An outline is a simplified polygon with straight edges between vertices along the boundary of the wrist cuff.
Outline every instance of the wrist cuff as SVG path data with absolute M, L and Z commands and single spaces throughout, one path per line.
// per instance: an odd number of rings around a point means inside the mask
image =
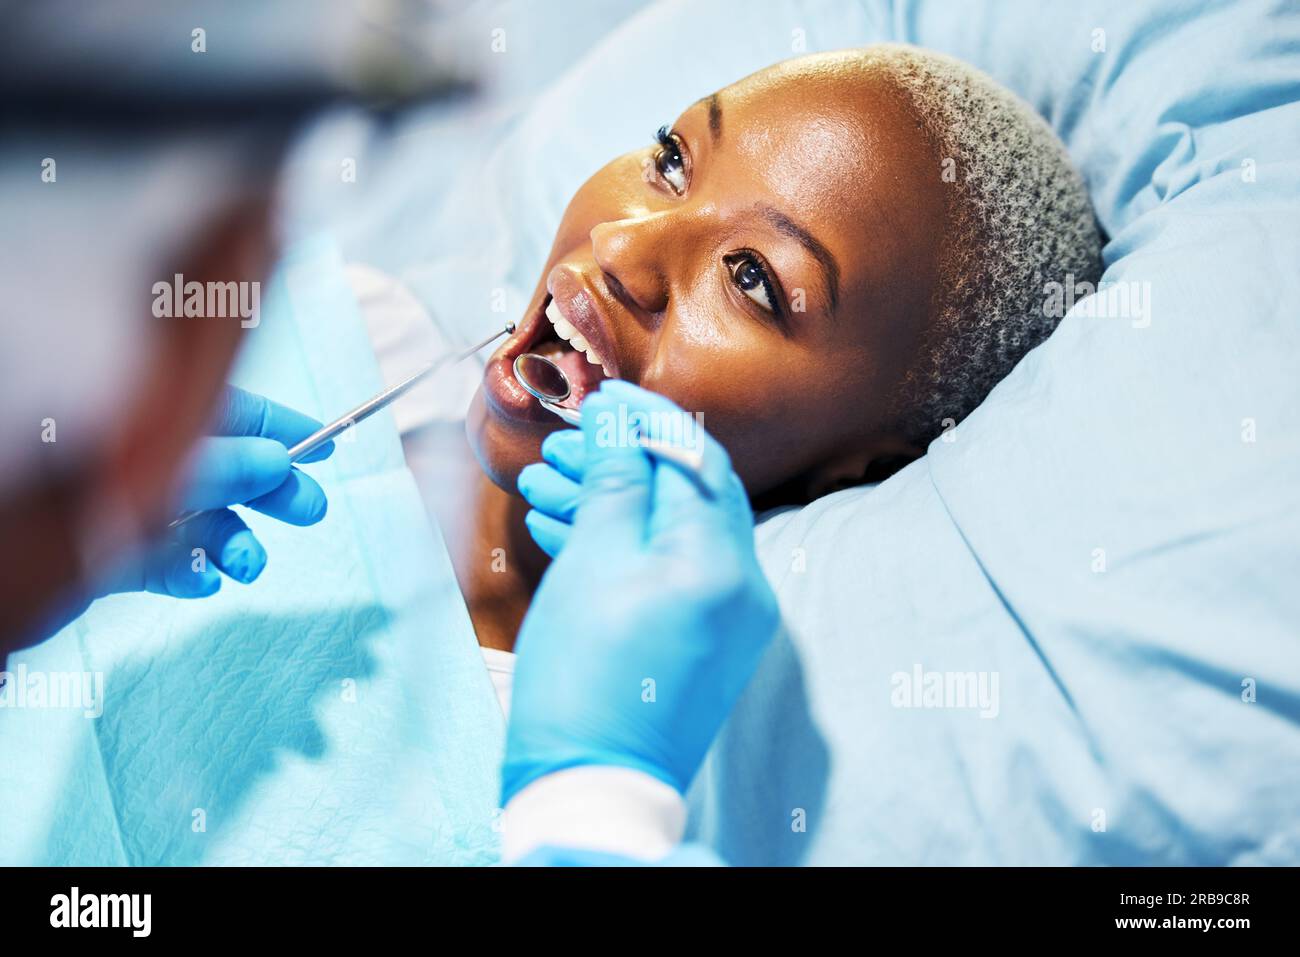
M 599 851 L 649 861 L 664 857 L 679 844 L 685 830 L 686 804 L 675 788 L 646 773 L 625 767 L 585 765 L 550 773 L 528 784 L 507 803 L 504 811 L 503 861 L 513 863 L 539 847 L 550 846 Z

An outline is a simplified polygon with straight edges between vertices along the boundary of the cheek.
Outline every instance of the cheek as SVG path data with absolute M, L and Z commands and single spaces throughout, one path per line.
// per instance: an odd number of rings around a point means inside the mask
M 659 339 L 655 359 L 640 384 L 669 398 L 689 413 L 701 415 L 704 428 L 726 448 L 737 471 L 751 493 L 758 494 L 811 466 L 822 443 L 820 432 L 827 425 L 819 407 L 821 397 L 808 384 L 817 380 L 802 353 L 791 354 L 793 348 L 774 330 L 769 332 L 738 316 L 733 327 L 710 322 L 695 324 L 681 322 Z

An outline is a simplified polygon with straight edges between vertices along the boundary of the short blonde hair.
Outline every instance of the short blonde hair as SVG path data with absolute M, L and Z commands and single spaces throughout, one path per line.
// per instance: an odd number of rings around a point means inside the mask
M 976 68 L 946 55 L 905 45 L 881 44 L 862 51 L 909 100 L 937 153 L 936 184 L 951 193 L 941 257 L 940 284 L 932 303 L 934 318 L 919 361 L 907 374 L 896 403 L 906 437 L 923 446 L 944 430 L 944 420 L 959 421 L 976 408 L 1024 355 L 1048 337 L 1061 317 L 1044 308 L 1046 283 L 1095 282 L 1101 274 L 1100 237 L 1084 184 L 1055 133 L 1029 105 Z

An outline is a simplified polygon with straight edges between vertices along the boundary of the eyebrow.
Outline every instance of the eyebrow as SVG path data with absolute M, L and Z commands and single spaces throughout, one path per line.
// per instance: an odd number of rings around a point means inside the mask
M 779 232 L 800 242 L 822 267 L 826 281 L 829 312 L 833 313 L 837 305 L 840 273 L 838 263 L 833 254 L 804 228 L 776 209 L 765 205 L 759 205 L 756 211 Z
M 714 144 L 716 145 L 721 136 L 722 114 L 719 95 L 715 93 L 707 98 L 708 113 L 710 134 Z
M 708 112 L 708 125 L 712 144 L 716 146 L 721 137 L 722 127 L 722 112 L 719 94 L 715 92 L 707 97 L 701 99 L 692 104 L 692 108 L 701 104 L 705 104 Z

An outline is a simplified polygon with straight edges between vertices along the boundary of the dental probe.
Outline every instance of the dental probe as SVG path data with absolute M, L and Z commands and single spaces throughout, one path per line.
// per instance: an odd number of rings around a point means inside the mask
M 394 402 L 431 374 L 449 364 L 463 361 L 502 336 L 515 332 L 516 324 L 509 320 L 503 329 L 461 353 L 441 357 L 397 384 L 382 391 L 288 449 L 290 463 L 297 462 L 343 432 Z M 170 530 L 202 514 L 202 509 L 185 513 L 167 525 Z

